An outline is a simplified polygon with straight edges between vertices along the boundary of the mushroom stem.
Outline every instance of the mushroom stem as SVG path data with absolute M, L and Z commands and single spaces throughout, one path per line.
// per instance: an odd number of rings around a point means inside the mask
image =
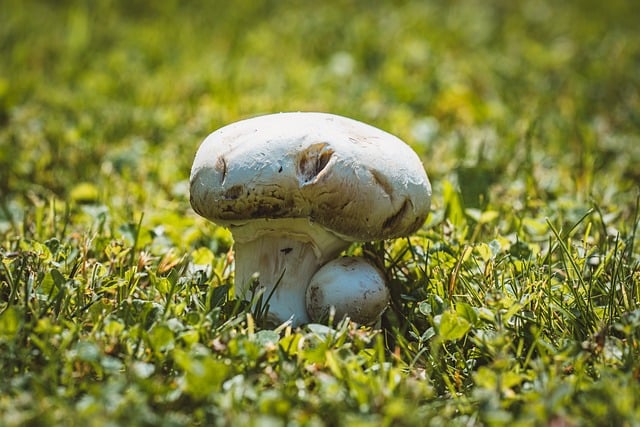
M 297 225 L 300 221 L 287 220 L 289 226 L 283 230 L 283 220 L 272 220 L 281 224 L 272 230 L 258 229 L 254 223 L 230 227 L 235 241 L 235 278 L 236 296 L 248 300 L 252 299 L 251 291 L 254 274 L 259 273 L 257 290 L 262 290 L 262 308 L 268 303 L 268 310 L 265 321 L 276 324 L 292 319 L 292 327 L 310 322 L 306 307 L 306 290 L 311 278 L 322 265 L 339 255 L 341 251 L 347 248 L 350 243 L 329 232 L 304 220 L 306 230 L 302 233 Z

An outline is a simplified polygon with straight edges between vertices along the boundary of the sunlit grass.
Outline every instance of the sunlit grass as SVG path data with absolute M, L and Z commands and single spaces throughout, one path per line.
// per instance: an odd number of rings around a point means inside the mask
M 144 2 L 51 4 L 8 0 L 0 17 L 0 370 L 0 425 L 10 425 L 637 425 L 640 421 L 640 316 L 639 224 L 640 98 L 638 7 L 627 1 L 591 2 L 326 2 L 316 5 L 294 2 Z M 229 232 L 196 216 L 188 206 L 188 173 L 199 142 L 211 131 L 230 122 L 265 112 L 319 110 L 346 115 L 388 130 L 409 142 L 422 158 L 434 186 L 433 210 L 422 229 L 410 238 L 352 246 L 347 252 L 369 258 L 386 270 L 393 301 L 376 331 L 345 322 L 296 328 L 263 326 L 260 315 L 233 296 L 233 241 Z

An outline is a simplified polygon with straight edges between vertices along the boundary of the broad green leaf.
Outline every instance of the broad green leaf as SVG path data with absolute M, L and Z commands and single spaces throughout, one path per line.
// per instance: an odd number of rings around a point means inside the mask
M 331 371 L 335 377 L 339 379 L 343 378 L 343 371 L 342 367 L 344 362 L 338 358 L 336 356 L 334 351 L 325 351 L 325 364 Z
M 462 338 L 470 329 L 470 322 L 459 315 L 455 311 L 447 310 L 441 315 L 438 333 L 444 340 L 448 340 L 450 341 Z
M 195 330 L 190 329 L 179 334 L 180 339 L 182 339 L 186 344 L 190 346 L 198 342 L 200 338 L 200 334 Z
M 99 190 L 96 186 L 91 183 L 87 182 L 83 182 L 76 185 L 71 189 L 70 193 L 70 197 L 74 202 L 81 203 L 92 203 L 97 201 L 99 197 Z
M 20 249 L 26 252 L 31 252 L 38 256 L 39 259 L 43 262 L 47 262 L 51 260 L 52 256 L 51 249 L 43 243 L 36 241 L 32 241 L 20 240 Z
M 484 243 L 480 243 L 474 247 L 475 252 L 479 255 L 481 259 L 485 262 L 489 261 L 492 257 L 492 253 L 491 249 L 488 244 Z
M 0 337 L 5 337 L 9 339 L 13 339 L 15 335 L 18 331 L 20 327 L 20 323 L 21 315 L 18 308 L 14 306 L 9 306 L 5 311 L 0 314 Z
M 470 322 L 471 325 L 476 325 L 479 319 L 478 315 L 472 306 L 467 303 L 463 302 L 458 302 L 455 306 L 456 312 L 458 315 Z
M 486 224 L 491 222 L 495 220 L 499 217 L 499 212 L 492 210 L 486 211 L 482 211 L 476 208 L 469 208 L 465 210 L 466 215 L 476 222 L 482 224 Z
M 151 329 L 148 334 L 149 342 L 151 346 L 156 352 L 160 352 L 168 350 L 174 347 L 174 334 L 172 330 L 166 325 L 162 324 L 158 324 Z
M 426 316 L 430 316 L 432 313 L 432 308 L 431 304 L 427 301 L 423 301 L 419 303 L 418 308 L 421 313 Z
M 254 335 L 254 339 L 258 344 L 262 346 L 272 345 L 277 344 L 280 338 L 278 333 L 272 330 L 260 330 Z
M 530 234 L 536 236 L 545 235 L 548 231 L 548 226 L 544 220 L 538 220 L 531 218 L 527 217 L 522 219 L 522 224 L 525 230 Z
M 168 294 L 171 288 L 171 284 L 168 278 L 164 277 L 160 277 L 160 278 L 156 280 L 154 284 L 155 284 L 156 289 L 162 294 Z
M 78 359 L 87 362 L 97 362 L 101 356 L 100 350 L 97 345 L 93 342 L 87 341 L 81 341 L 77 343 L 75 348 L 75 352 Z
M 474 383 L 479 387 L 491 390 L 495 390 L 497 383 L 497 376 L 495 372 L 491 369 L 485 366 L 481 366 L 473 375 Z
M 125 326 L 121 321 L 115 320 L 110 319 L 110 320 L 105 321 L 104 327 L 103 330 L 107 335 L 115 337 L 117 336 L 124 330 Z
M 131 371 L 139 378 L 147 378 L 151 376 L 155 371 L 155 365 L 151 363 L 148 363 L 140 361 L 135 361 L 131 366 Z
M 426 316 L 430 316 L 437 315 L 441 314 L 446 308 L 446 304 L 444 300 L 440 296 L 436 294 L 429 294 L 427 298 L 423 301 L 419 303 L 418 308 L 421 313 Z
M 281 349 L 285 351 L 287 355 L 292 356 L 298 353 L 298 348 L 300 343 L 303 338 L 302 334 L 296 333 L 297 334 L 292 334 L 284 337 L 279 341 L 279 345 Z
M 208 248 L 204 247 L 200 247 L 192 252 L 191 253 L 192 262 L 197 265 L 211 265 L 213 262 L 215 257 L 213 253 Z
M 502 249 L 502 245 L 498 239 L 493 239 L 488 245 L 491 251 L 492 257 L 493 258 L 494 258 L 500 253 Z
M 526 378 L 524 374 L 520 373 L 502 370 L 497 370 L 484 366 L 476 371 L 473 376 L 475 382 L 477 386 L 487 389 L 495 390 L 499 385 L 502 392 L 506 391 L 513 387 L 518 385 L 523 382 Z
M 183 387 L 186 392 L 198 398 L 205 397 L 220 391 L 223 383 L 227 378 L 231 372 L 231 366 L 227 361 L 214 358 L 212 355 L 203 355 L 192 352 L 187 352 L 180 350 L 173 351 L 173 356 L 178 366 L 184 373 L 184 380 Z

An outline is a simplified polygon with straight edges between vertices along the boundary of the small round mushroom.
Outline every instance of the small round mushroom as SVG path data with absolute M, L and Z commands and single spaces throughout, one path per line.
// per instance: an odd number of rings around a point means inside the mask
M 248 299 L 254 274 L 259 273 L 259 284 L 268 300 L 268 318 L 275 323 L 291 319 L 293 325 L 305 324 L 310 320 L 305 305 L 305 293 L 311 277 L 322 265 L 335 258 L 353 242 L 388 239 L 407 235 L 417 230 L 424 223 L 430 207 L 431 186 L 417 153 L 397 137 L 364 123 L 332 114 L 299 112 L 265 115 L 230 124 L 210 134 L 202 143 L 195 156 L 190 179 L 191 205 L 198 214 L 220 225 L 229 227 L 233 235 L 236 253 L 235 286 L 237 295 Z
M 365 325 L 372 325 L 379 319 L 389 303 L 390 295 L 385 283 L 385 278 L 381 271 L 363 258 L 357 257 L 343 257 L 328 262 L 317 271 L 311 278 L 306 294 L 307 311 L 312 321 L 317 322 L 324 322 L 328 319 L 332 306 L 335 311 L 335 320 L 340 321 L 347 315 L 355 322 Z

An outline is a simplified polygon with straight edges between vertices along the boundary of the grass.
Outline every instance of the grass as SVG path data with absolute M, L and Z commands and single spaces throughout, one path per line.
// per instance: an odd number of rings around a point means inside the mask
M 640 424 L 640 208 L 640 32 L 637 27 L 638 6 L 628 1 L 508 2 L 331 1 L 315 4 L 293 1 L 181 2 L 51 2 L 6 0 L 0 22 L 0 426 L 43 425 L 449 425 L 632 426 Z M 264 112 L 324 110 L 366 121 L 404 138 L 420 154 L 434 186 L 433 211 L 421 231 L 406 239 L 352 246 L 348 252 L 369 257 L 385 267 L 393 300 L 378 331 L 349 323 L 268 329 L 233 295 L 232 238 L 228 232 L 196 216 L 188 206 L 188 174 L 197 145 L 208 133 L 225 124 Z

